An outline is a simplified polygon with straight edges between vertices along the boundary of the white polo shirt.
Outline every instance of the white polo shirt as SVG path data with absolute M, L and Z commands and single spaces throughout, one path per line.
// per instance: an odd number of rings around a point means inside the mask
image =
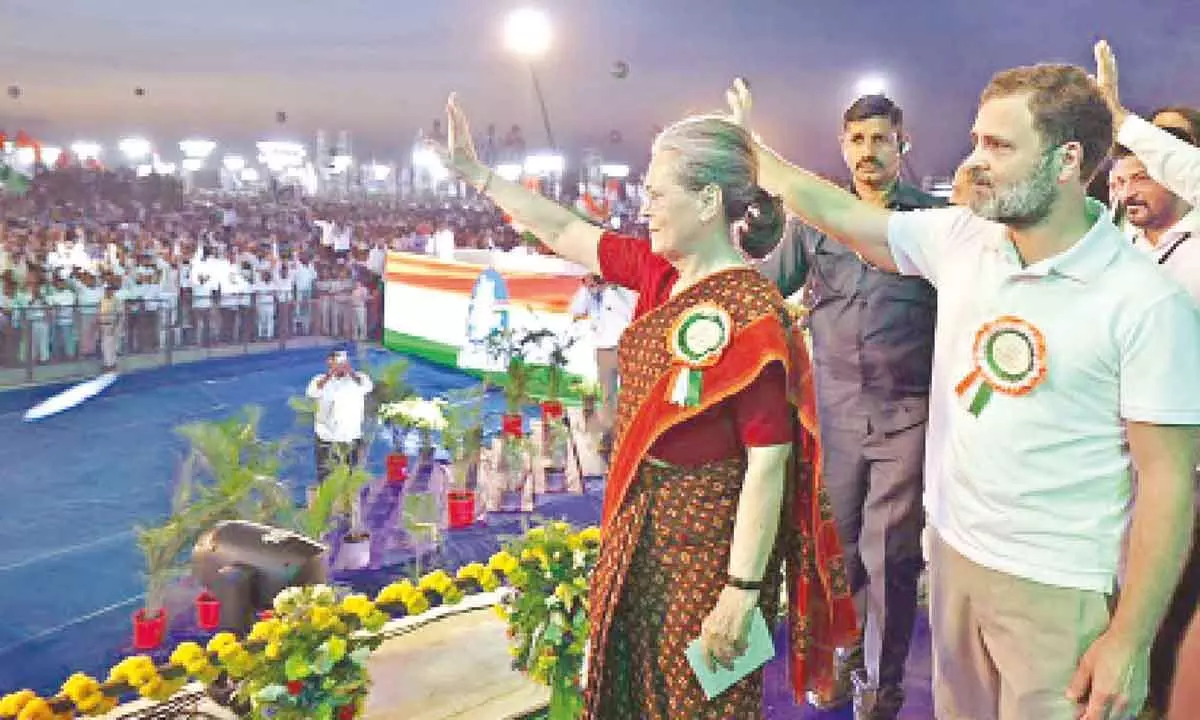
M 1182 285 L 1200 303 L 1200 209 L 1193 209 L 1162 235 L 1156 245 L 1150 243 L 1141 230 L 1134 230 L 1134 246 L 1144 252 L 1169 275 Z
M 1200 368 L 1200 311 L 1184 290 L 1131 245 L 1095 203 L 1088 208 L 1099 219 L 1081 240 L 1062 254 L 1024 268 L 1003 226 L 983 219 L 962 208 L 892 213 L 889 229 L 890 250 L 901 272 L 926 277 L 938 290 L 938 307 L 926 463 L 925 503 L 931 525 L 952 548 L 982 566 L 1045 584 L 1109 593 L 1114 589 L 1121 541 L 1132 497 L 1129 453 L 1123 432 L 1123 421 L 1200 425 L 1200 382 L 1181 382 L 1179 368 Z M 973 351 L 980 328 L 1001 316 L 1014 316 L 1034 326 L 1045 340 L 1045 372 L 1041 382 L 1024 396 L 995 393 L 976 415 L 968 409 L 973 389 L 960 396 L 955 387 L 977 367 Z

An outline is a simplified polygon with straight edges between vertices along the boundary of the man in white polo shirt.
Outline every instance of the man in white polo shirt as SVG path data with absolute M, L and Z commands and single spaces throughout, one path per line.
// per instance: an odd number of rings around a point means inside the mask
M 936 713 L 943 720 L 1087 718 L 1124 718 L 1145 702 L 1148 651 L 1180 571 L 1191 533 L 1200 383 L 1177 383 L 1179 367 L 1200 367 L 1200 311 L 1179 285 L 1169 280 L 1124 238 L 1100 205 L 1087 201 L 1086 188 L 1108 153 L 1113 137 L 1112 114 L 1098 88 L 1081 68 L 1044 64 L 998 73 L 984 91 L 972 134 L 974 150 L 965 161 L 970 182 L 966 207 L 897 213 L 868 205 L 760 145 L 760 185 L 782 196 L 789 209 L 846 244 L 880 269 L 924 276 L 938 293 L 925 498 L 932 533 L 931 585 Z M 1131 518 L 1130 561 L 1119 604 L 1110 613 L 1123 532 Z M 730 95 L 735 117 L 745 118 L 750 94 L 739 82 Z M 1138 497 L 1131 516 L 1131 462 L 1139 467 Z

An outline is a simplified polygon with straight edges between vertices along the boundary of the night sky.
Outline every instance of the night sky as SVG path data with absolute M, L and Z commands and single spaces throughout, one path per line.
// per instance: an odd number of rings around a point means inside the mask
M 841 110 L 853 98 L 856 79 L 874 72 L 888 77 L 890 94 L 904 107 L 915 147 L 909 159 L 916 174 L 944 173 L 962 156 L 978 92 L 996 69 L 1040 61 L 1070 61 L 1090 66 L 1093 40 L 1106 36 L 1117 50 L 1125 101 L 1137 110 L 1165 103 L 1200 103 L 1200 0 L 1009 0 L 997 3 L 963 0 L 542 0 L 555 26 L 555 43 L 539 68 L 557 138 L 565 148 L 598 147 L 611 159 L 643 163 L 652 129 L 690 111 L 718 109 L 730 78 L 744 74 L 754 85 L 759 129 L 791 158 L 824 172 L 839 169 L 835 140 Z M 222 141 L 223 149 L 246 151 L 254 139 L 309 139 L 316 129 L 353 131 L 357 155 L 402 158 L 417 130 L 439 115 L 447 91 L 457 90 L 479 134 L 487 123 L 522 125 L 531 147 L 545 140 L 526 68 L 503 48 L 501 30 L 506 12 L 523 4 L 498 0 L 208 0 L 1 0 L 0 10 L 0 85 L 20 85 L 21 98 L 0 97 L 0 127 L 26 127 L 51 144 L 86 138 L 110 143 L 124 134 L 145 133 L 166 148 L 185 135 L 200 134 Z M 619 59 L 632 67 L 626 80 L 613 79 L 609 69 Z M 289 112 L 286 127 L 274 123 L 277 110 Z M 612 129 L 625 138 L 617 147 L 607 142 Z M 138 85 L 148 90 L 144 99 L 133 96 Z

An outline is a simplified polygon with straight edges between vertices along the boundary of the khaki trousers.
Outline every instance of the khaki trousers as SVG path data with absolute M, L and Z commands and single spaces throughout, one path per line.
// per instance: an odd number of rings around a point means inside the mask
M 619 382 L 618 375 L 618 352 L 616 348 L 596 348 L 595 353 L 597 365 L 598 384 L 601 388 L 603 405 L 601 415 L 601 421 L 605 432 L 611 431 L 616 418 L 617 395 Z
M 1097 592 L 1046 585 L 980 566 L 957 553 L 929 527 L 930 563 L 930 610 L 933 645 L 933 681 L 936 718 L 946 720 L 1075 720 L 1078 708 L 1065 697 L 1066 688 L 1084 652 L 1107 627 L 1111 618 L 1109 597 Z M 1145 698 L 1143 686 L 1131 709 L 1136 712 Z

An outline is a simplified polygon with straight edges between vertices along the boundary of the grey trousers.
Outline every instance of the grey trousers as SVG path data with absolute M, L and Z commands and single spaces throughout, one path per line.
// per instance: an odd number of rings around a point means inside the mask
M 824 480 L 846 556 L 848 580 L 864 623 L 863 654 L 869 677 L 881 688 L 900 688 L 916 613 L 918 580 L 923 566 L 921 536 L 925 521 L 922 506 L 925 421 L 895 432 L 885 433 L 868 421 L 858 430 L 821 423 Z

